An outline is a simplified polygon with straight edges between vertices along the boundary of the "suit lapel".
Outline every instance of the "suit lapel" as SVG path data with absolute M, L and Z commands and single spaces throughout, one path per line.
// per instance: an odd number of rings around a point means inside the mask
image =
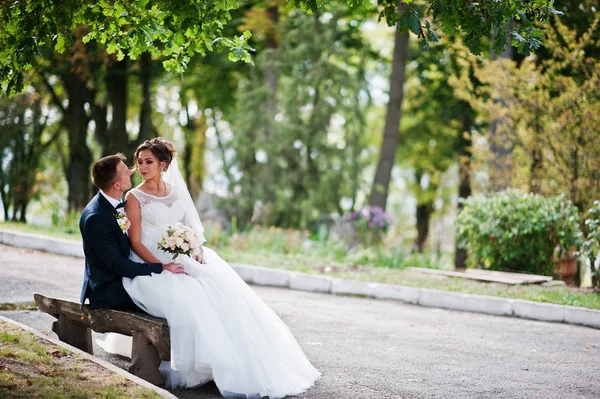
M 117 211 L 109 201 L 102 195 L 100 191 L 97 194 L 97 200 L 102 211 L 109 213 L 115 228 L 117 232 L 118 231 L 121 242 L 129 248 L 129 243 L 127 235 L 123 232 L 119 226 L 115 217 Z

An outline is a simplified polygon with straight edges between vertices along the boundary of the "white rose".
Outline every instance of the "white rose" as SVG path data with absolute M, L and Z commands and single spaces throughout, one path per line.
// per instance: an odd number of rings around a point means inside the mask
M 181 237 L 177 237 L 176 240 L 176 244 L 179 248 L 180 247 L 183 245 L 184 241 Z
M 180 247 L 184 252 L 189 250 L 189 247 L 187 243 L 183 243 Z

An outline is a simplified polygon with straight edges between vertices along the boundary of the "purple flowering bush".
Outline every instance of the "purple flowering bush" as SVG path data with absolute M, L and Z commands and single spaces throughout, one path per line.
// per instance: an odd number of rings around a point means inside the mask
M 344 219 L 355 227 L 362 245 L 375 245 L 381 242 L 383 235 L 388 231 L 389 227 L 393 220 L 390 216 L 385 213 L 381 207 L 377 206 L 365 206 L 359 211 L 352 212 L 345 214 Z

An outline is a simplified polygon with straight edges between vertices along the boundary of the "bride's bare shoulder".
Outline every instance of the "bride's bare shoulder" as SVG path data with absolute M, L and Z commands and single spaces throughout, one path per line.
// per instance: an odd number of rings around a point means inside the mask
M 133 191 L 134 190 L 130 190 L 125 196 L 126 201 L 132 201 L 132 200 L 137 202 L 138 200 Z

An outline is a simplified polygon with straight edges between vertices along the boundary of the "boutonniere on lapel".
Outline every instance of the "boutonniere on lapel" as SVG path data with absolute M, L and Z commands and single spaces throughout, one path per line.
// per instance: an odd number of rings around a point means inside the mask
M 125 210 L 121 207 L 116 209 L 117 213 L 113 214 L 119 226 L 123 232 L 125 234 L 130 227 L 130 222 L 127 217 Z

